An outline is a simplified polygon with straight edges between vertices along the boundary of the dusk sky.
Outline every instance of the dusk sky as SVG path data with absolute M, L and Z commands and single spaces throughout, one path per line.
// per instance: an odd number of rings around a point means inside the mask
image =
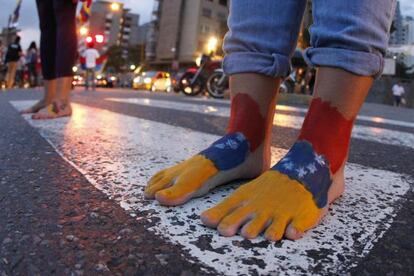
M 38 41 L 39 38 L 38 21 L 35 0 L 23 0 L 19 25 L 22 30 L 21 34 L 22 38 L 22 45 L 25 49 L 32 40 Z M 147 22 L 150 20 L 151 13 L 153 5 L 153 0 L 118 0 L 126 5 L 124 6 L 131 9 L 134 12 L 140 14 L 140 24 Z M 9 15 L 13 12 L 16 2 L 15 0 L 0 0 L 2 7 L 0 10 L 0 27 L 6 26 Z M 414 0 L 400 0 L 401 6 L 401 10 L 404 15 L 409 15 L 414 16 Z

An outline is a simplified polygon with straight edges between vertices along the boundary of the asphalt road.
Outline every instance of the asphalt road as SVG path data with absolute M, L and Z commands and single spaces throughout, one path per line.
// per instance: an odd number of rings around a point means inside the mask
M 284 241 L 273 244 L 260 239 L 249 241 L 236 237 L 230 239 L 220 237 L 213 231 L 202 226 L 198 218 L 198 213 L 212 205 L 230 192 L 236 184 L 220 188 L 209 196 L 195 200 L 180 208 L 164 208 L 142 198 L 142 189 L 151 174 L 160 169 L 175 163 L 206 147 L 225 131 L 229 108 L 229 101 L 185 97 L 180 95 L 131 91 L 101 90 L 94 92 L 75 91 L 73 95 L 74 111 L 72 118 L 38 122 L 18 114 L 17 110 L 30 104 L 41 96 L 41 90 L 0 92 L 0 261 L 0 275 L 89 275 L 93 274 L 116 275 L 240 275 L 244 274 L 261 275 L 349 274 L 354 275 L 414 275 L 414 193 L 414 110 L 370 104 L 364 106 L 356 125 L 351 143 L 350 164 L 347 171 L 347 189 L 343 197 L 332 206 L 330 213 L 323 223 L 300 241 Z M 272 150 L 274 160 L 281 156 L 294 141 L 306 110 L 304 106 L 280 106 L 273 129 Z

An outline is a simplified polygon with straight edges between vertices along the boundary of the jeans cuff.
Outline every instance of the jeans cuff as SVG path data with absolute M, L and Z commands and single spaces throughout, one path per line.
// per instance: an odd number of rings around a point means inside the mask
M 320 67 L 322 66 L 339 68 L 358 75 L 367 76 L 372 76 L 376 78 L 381 76 L 384 66 L 384 61 L 383 56 L 379 53 L 373 53 L 337 48 L 313 48 L 311 47 L 305 50 L 304 57 L 305 61 L 312 67 Z
M 240 73 L 255 73 L 265 75 L 271 77 L 285 77 L 289 75 L 291 69 L 289 57 L 277 53 L 271 54 L 267 54 L 256 52 L 237 52 L 226 55 L 223 62 L 223 68 L 225 73 L 229 75 Z

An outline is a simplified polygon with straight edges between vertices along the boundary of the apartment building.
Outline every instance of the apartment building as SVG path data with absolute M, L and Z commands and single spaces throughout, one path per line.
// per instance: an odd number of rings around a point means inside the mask
M 100 0 L 100 1 L 93 2 L 91 9 L 91 15 L 89 25 L 88 27 L 90 35 L 94 35 L 99 34 L 104 36 L 104 42 L 100 44 L 96 44 L 96 47 L 103 52 L 107 51 L 108 48 L 112 46 L 117 45 L 122 47 L 124 55 L 127 56 L 129 47 L 138 44 L 140 38 L 139 35 L 139 14 L 131 13 L 129 9 L 125 9 L 123 4 L 119 2 L 107 1 Z M 83 38 L 80 41 L 80 50 L 85 47 Z
M 148 34 L 146 56 L 153 64 L 170 64 L 174 61 L 178 61 L 181 64 L 192 64 L 202 54 L 208 52 L 207 45 L 209 40 L 213 37 L 217 39 L 218 43 L 217 52 L 221 51 L 220 45 L 227 30 L 228 4 L 229 6 L 229 0 L 169 0 L 167 1 L 157 0 L 154 7 L 152 26 Z

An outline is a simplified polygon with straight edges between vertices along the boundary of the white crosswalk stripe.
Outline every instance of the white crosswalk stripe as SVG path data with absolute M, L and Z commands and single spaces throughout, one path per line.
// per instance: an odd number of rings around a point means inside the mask
M 198 104 L 196 105 L 189 103 L 143 98 L 107 98 L 107 100 L 117 102 L 128 103 L 145 106 L 178 110 L 183 111 L 188 111 L 205 114 L 209 114 L 224 117 L 228 117 L 230 113 L 230 108 L 219 106 Z M 414 134 L 405 132 L 376 127 L 360 125 L 356 124 L 353 130 L 352 137 L 364 140 L 377 142 L 385 144 L 414 148 Z M 274 121 L 274 125 L 299 129 L 301 128 L 304 119 L 302 116 L 281 114 L 276 114 Z
M 363 121 L 375 123 L 380 124 L 390 124 L 392 125 L 405 127 L 414 128 L 414 123 L 405 121 L 388 119 L 378 116 L 374 116 L 358 115 L 357 118 L 359 121 Z M 209 103 L 214 104 L 218 103 L 223 104 L 230 106 L 230 102 L 229 100 L 204 98 L 191 98 L 191 101 L 195 101 L 204 103 L 205 104 Z M 278 104 L 276 108 L 277 110 L 282 111 L 287 111 L 300 112 L 304 113 L 307 112 L 307 108 L 303 108 Z
M 228 275 L 249 274 L 255 272 L 261 274 L 273 273 L 295 275 L 321 264 L 323 272 L 338 273 L 344 272 L 357 264 L 358 259 L 366 255 L 375 243 L 390 226 L 401 203 L 401 199 L 410 187 L 406 176 L 382 170 L 378 170 L 350 163 L 346 171 L 347 191 L 332 207 L 330 213 L 316 229 L 311 231 L 302 239 L 296 242 L 284 241 L 279 244 L 264 244 L 262 238 L 247 243 L 240 237 L 225 238 L 218 236 L 216 232 L 201 225 L 198 217 L 201 212 L 218 202 L 229 193 L 229 187 L 223 187 L 213 192 L 210 196 L 196 199 L 183 206 L 175 208 L 164 208 L 153 202 L 144 200 L 142 196 L 142 190 L 150 176 L 157 171 L 197 153 L 219 137 L 214 135 L 81 105 L 75 103 L 73 117 L 47 121 L 34 121 L 25 117 L 40 133 L 64 158 L 85 175 L 90 182 L 116 201 L 138 219 L 146 219 L 136 215 L 143 211 L 150 211 L 154 213 L 148 218 L 159 220 L 150 230 L 164 237 L 168 241 L 181 246 L 202 263 Z M 285 151 L 274 147 L 272 153 L 273 161 L 278 160 Z M 33 103 L 27 101 L 11 102 L 18 110 Z M 323 252 L 330 252 L 328 258 L 322 259 L 316 256 L 327 254 Z M 208 242 L 211 248 L 205 248 L 199 244 Z

